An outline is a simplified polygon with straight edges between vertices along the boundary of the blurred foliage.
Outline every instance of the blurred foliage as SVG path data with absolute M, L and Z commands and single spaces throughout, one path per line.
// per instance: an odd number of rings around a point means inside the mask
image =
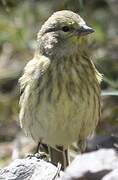
M 103 109 L 102 116 L 100 124 L 98 128 L 98 132 L 107 132 L 114 133 L 114 126 L 115 128 L 115 133 L 117 132 L 118 128 L 117 124 L 118 120 L 118 31 L 117 21 L 118 17 L 118 5 L 117 0 L 90 0 L 92 1 L 84 0 L 62 0 L 58 1 L 52 0 L 1 0 L 0 3 L 0 142 L 14 140 L 19 131 L 19 123 L 17 123 L 18 117 L 18 104 L 19 94 L 18 79 L 22 72 L 23 68 L 27 61 L 33 57 L 34 50 L 36 46 L 36 35 L 44 21 L 54 12 L 58 10 L 68 9 L 78 13 L 95 29 L 95 33 L 91 36 L 89 41 L 89 45 L 92 51 L 93 58 L 96 65 L 100 72 L 104 74 L 104 79 L 102 83 L 102 89 L 106 95 L 103 99 Z M 113 95 L 115 90 L 115 96 Z M 109 96 L 109 92 L 111 96 Z

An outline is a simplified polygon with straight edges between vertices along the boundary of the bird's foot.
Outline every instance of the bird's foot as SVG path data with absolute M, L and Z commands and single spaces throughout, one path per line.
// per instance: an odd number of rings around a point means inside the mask
M 29 154 L 25 157 L 30 159 L 36 156 L 35 155 L 35 154 Z
M 42 159 L 46 161 L 49 161 L 49 159 L 48 155 L 44 152 L 38 152 L 40 153 L 30 154 L 26 156 L 28 157 L 25 157 L 30 159 L 34 157 L 38 159 Z
M 44 152 L 38 152 L 40 153 L 36 153 L 35 156 L 37 159 L 42 159 L 46 161 L 49 161 L 49 155 Z

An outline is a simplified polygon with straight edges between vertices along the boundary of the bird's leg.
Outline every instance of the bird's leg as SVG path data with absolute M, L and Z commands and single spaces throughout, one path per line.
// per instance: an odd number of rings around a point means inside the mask
M 63 170 L 69 165 L 68 150 L 69 149 L 66 149 L 62 146 L 56 146 L 56 148 L 52 147 L 49 147 L 49 153 L 51 158 L 51 162 L 55 165 L 57 166 L 59 162 L 61 165 L 61 169 Z
M 37 153 L 38 154 L 41 143 L 41 141 L 39 141 L 37 147 L 36 146 L 36 151 L 32 154 L 28 154 L 27 158 L 31 158 L 30 159 L 33 157 L 37 157 Z
M 44 153 L 48 154 L 48 146 L 46 144 L 42 143 L 41 139 L 38 144 L 36 149 L 35 154 L 39 153 L 39 149 L 40 151 L 41 152 L 46 152 Z
M 39 141 L 37 146 L 36 149 L 35 153 L 33 154 L 37 154 L 39 151 L 41 143 L 41 141 Z
M 48 152 L 48 148 L 46 144 L 43 144 L 41 140 L 40 140 L 37 146 L 35 153 L 35 157 L 40 158 L 38 159 L 43 159 L 47 161 L 48 161 L 48 154 L 47 156 Z
M 39 159 L 42 159 L 48 161 L 48 157 L 47 153 L 48 153 L 47 149 L 47 145 L 42 143 L 41 140 L 40 140 L 36 148 L 36 151 L 32 154 L 30 154 L 26 157 L 30 158 L 35 157 Z

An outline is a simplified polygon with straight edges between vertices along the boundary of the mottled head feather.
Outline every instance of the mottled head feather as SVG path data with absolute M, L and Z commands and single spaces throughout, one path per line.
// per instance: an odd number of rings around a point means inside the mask
M 43 32 L 44 34 L 46 30 L 50 28 L 59 28 L 63 26 L 71 26 L 75 27 L 75 28 L 85 24 L 85 21 L 77 14 L 71 11 L 67 10 L 61 10 L 63 11 L 58 11 L 52 14 L 52 15 L 44 24 L 41 29 L 39 33 L 43 34 Z

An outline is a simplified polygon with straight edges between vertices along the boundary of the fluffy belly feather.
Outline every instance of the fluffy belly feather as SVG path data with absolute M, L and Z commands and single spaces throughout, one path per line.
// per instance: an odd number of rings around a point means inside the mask
M 37 143 L 41 140 L 45 143 L 52 145 L 68 145 L 80 139 L 80 140 L 84 140 L 95 128 L 99 117 L 99 111 L 98 107 L 95 106 L 98 100 L 97 96 L 92 88 L 90 88 L 90 94 L 88 94 L 87 90 L 84 89 L 81 95 L 77 93 L 78 94 L 73 94 L 70 99 L 67 92 L 63 90 L 58 101 L 56 103 L 53 99 L 53 97 L 51 101 L 47 100 L 47 90 L 42 96 L 40 102 L 37 103 L 37 92 L 33 91 L 33 95 L 32 93 L 30 96 L 23 100 L 26 101 L 24 108 L 22 105 L 21 113 L 20 114 L 21 118 L 21 122 L 23 129 L 25 129 L 26 133 L 32 137 Z

